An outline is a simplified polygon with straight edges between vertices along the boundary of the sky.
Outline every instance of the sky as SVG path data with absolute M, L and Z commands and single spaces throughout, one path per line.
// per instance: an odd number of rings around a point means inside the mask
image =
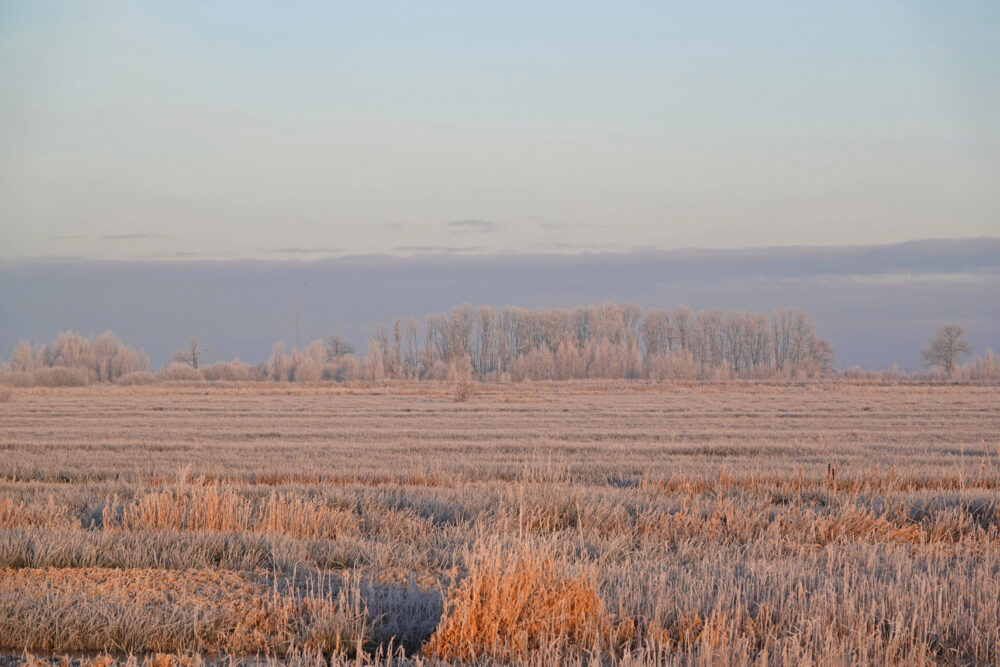
M 916 239 L 1000 236 L 1000 2 L 908 2 L 591 2 L 509 3 L 7 2 L 0 3 L 0 263 L 57 257 L 90 260 L 297 260 L 360 255 L 459 255 L 608 253 L 700 247 L 886 244 Z

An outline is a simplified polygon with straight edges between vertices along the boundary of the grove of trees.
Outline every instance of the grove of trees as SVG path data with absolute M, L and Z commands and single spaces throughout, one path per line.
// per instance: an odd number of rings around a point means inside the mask
M 572 309 L 476 308 L 464 303 L 447 313 L 426 315 L 422 334 L 415 318 L 377 326 L 368 345 L 368 359 L 380 366 L 380 373 L 389 378 L 444 378 L 455 361 L 468 358 L 477 379 L 546 379 L 601 378 L 618 379 L 717 378 L 814 377 L 832 370 L 833 350 L 827 342 L 818 336 L 808 316 L 800 309 L 782 308 L 768 315 L 737 310 L 709 310 L 696 313 L 687 307 L 644 310 L 635 304 L 608 303 Z
M 25 341 L 19 343 L 5 367 L 13 384 L 40 384 L 52 386 L 73 386 L 84 385 L 94 382 L 115 382 L 135 373 L 149 373 L 150 362 L 144 351 L 135 349 L 125 344 L 109 330 L 94 338 L 86 338 L 69 330 L 59 334 L 54 341 L 48 344 L 33 346 Z
M 374 326 L 362 356 L 339 334 L 290 349 L 283 340 L 275 343 L 267 361 L 255 365 L 235 360 L 205 364 L 206 348 L 195 337 L 153 376 L 146 354 L 127 345 L 111 332 L 88 338 L 67 330 L 47 345 L 20 343 L 0 370 L 0 384 L 70 386 L 101 382 L 136 384 L 163 381 L 379 382 L 386 379 L 451 381 L 462 386 L 462 394 L 471 395 L 473 381 L 506 381 L 592 379 L 700 380 L 816 378 L 833 375 L 833 349 L 819 336 L 805 311 L 783 307 L 766 314 L 739 310 L 707 310 L 696 312 L 688 307 L 642 309 L 634 304 L 611 303 L 568 309 L 473 306 L 464 303 L 448 312 L 428 315 L 421 322 L 414 318 Z M 1000 382 L 1000 365 L 992 351 L 963 365 L 960 358 L 972 352 L 961 326 L 946 323 L 921 354 L 936 378 L 960 382 Z M 848 370 L 841 375 L 851 381 L 897 382 L 915 377 L 894 367 L 887 371 Z

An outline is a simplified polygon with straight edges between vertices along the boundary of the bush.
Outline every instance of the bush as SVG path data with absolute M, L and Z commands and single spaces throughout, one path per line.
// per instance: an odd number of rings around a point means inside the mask
M 442 361 L 438 360 L 428 369 L 421 378 L 427 380 L 440 380 L 442 381 L 447 379 L 450 371 L 449 366 Z
M 471 399 L 475 393 L 475 384 L 472 374 L 472 366 L 468 357 L 461 357 L 453 362 L 450 367 L 449 374 L 449 380 L 454 383 L 454 396 L 456 401 L 461 402 L 465 402 Z
M 650 355 L 647 360 L 649 378 L 654 381 L 679 380 L 694 380 L 698 374 L 698 366 L 691 353 L 685 350 L 677 350 L 661 355 Z
M 8 402 L 12 400 L 13 396 L 13 387 L 0 385 L 0 402 Z
M 157 375 L 158 379 L 165 381 L 176 381 L 199 382 L 204 381 L 204 376 L 199 370 L 182 363 L 174 362 L 161 368 Z
M 322 370 L 322 380 L 341 382 L 350 382 L 358 380 L 361 374 L 361 369 L 360 364 L 357 358 L 353 356 L 346 356 L 337 361 L 324 364 Z
M 956 381 L 967 383 L 987 383 L 1000 382 L 1000 362 L 993 350 L 987 349 L 983 357 L 975 359 L 968 363 L 956 367 L 952 379 Z
M 138 386 L 151 384 L 156 381 L 156 377 L 151 373 L 147 371 L 134 371 L 121 376 L 116 380 L 116 384 L 124 386 Z
M 311 357 L 302 357 L 295 364 L 290 378 L 297 382 L 320 382 L 323 378 L 323 363 Z
M 112 382 L 129 373 L 149 370 L 149 361 L 144 351 L 135 349 L 123 343 L 119 338 L 109 331 L 91 340 L 71 331 L 63 331 L 51 344 L 33 347 L 25 341 L 19 343 L 6 366 L 12 375 L 19 376 L 12 382 L 22 386 L 78 386 L 95 382 Z M 84 380 L 80 380 L 82 372 Z
M 241 362 L 237 358 L 230 362 L 218 362 L 203 369 L 203 375 L 206 380 L 213 381 L 228 381 L 237 382 L 258 381 L 264 379 L 264 375 L 257 366 Z
M 59 367 L 54 367 L 50 368 L 40 368 L 35 370 L 32 374 L 34 378 L 34 383 L 37 386 L 50 387 L 70 387 L 85 386 L 89 384 L 90 380 L 89 374 L 86 370 L 81 368 Z
M 34 375 L 26 371 L 0 371 L 0 384 L 6 385 L 12 387 L 31 387 L 35 385 Z

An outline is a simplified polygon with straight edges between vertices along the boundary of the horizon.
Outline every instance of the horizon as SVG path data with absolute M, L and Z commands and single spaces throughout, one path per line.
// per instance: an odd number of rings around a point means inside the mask
M 117 261 L 36 260 L 0 265 L 0 341 L 5 355 L 22 339 L 47 342 L 66 329 L 94 335 L 111 328 L 129 344 L 146 349 L 158 367 L 191 336 L 212 348 L 211 361 L 235 358 L 256 362 L 266 358 L 274 341 L 291 338 L 293 305 L 298 301 L 304 342 L 339 332 L 361 351 L 373 326 L 397 317 L 419 317 L 465 303 L 477 305 L 568 308 L 610 301 L 636 303 L 644 308 L 689 305 L 696 309 L 743 309 L 760 313 L 787 306 L 803 308 L 834 347 L 836 368 L 885 369 L 895 362 L 908 371 L 920 368 L 919 352 L 939 324 L 954 321 L 967 327 L 975 352 L 1000 348 L 1000 315 L 993 306 L 1000 287 L 1000 238 L 921 240 L 887 245 L 803 246 L 733 249 L 695 249 L 630 253 L 370 256 L 282 261 L 249 260 Z

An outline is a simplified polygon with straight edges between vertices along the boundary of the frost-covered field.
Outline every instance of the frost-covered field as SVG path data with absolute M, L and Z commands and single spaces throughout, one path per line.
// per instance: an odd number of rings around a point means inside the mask
M 16 389 L 0 410 L 0 652 L 17 657 L 70 655 L 83 662 L 112 658 L 189 662 L 258 656 L 285 661 L 352 660 L 583 662 L 778 663 L 994 664 L 1000 660 L 1000 390 L 989 387 L 610 383 L 581 381 L 480 387 L 472 401 L 457 403 L 448 384 L 289 387 L 271 384 Z

